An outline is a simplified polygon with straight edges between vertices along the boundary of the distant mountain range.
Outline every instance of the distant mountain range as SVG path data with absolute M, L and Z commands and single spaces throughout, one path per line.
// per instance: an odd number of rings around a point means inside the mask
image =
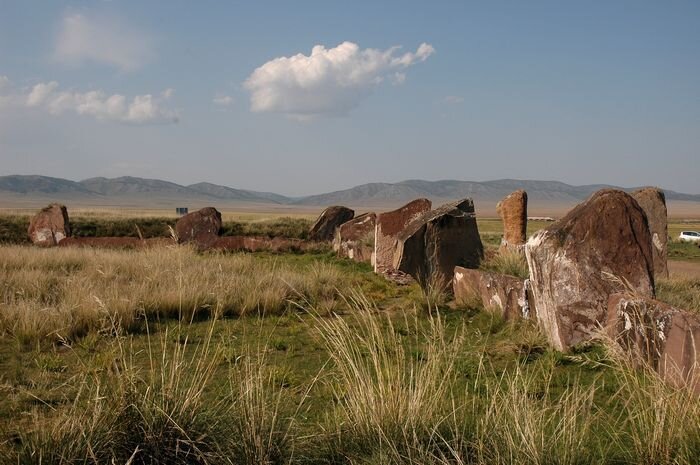
M 477 201 L 497 201 L 516 189 L 526 189 L 530 200 L 564 203 L 575 203 L 583 200 L 599 189 L 616 186 L 600 185 L 574 186 L 554 181 L 519 180 L 507 179 L 482 182 L 449 180 L 437 181 L 411 180 L 395 183 L 371 183 L 323 194 L 300 197 L 289 197 L 273 193 L 245 190 L 203 182 L 186 186 L 162 180 L 133 177 L 104 178 L 100 177 L 78 181 L 35 175 L 0 176 L 0 194 L 8 194 L 14 198 L 50 198 L 58 201 L 81 200 L 93 203 L 116 203 L 121 200 L 132 202 L 138 200 L 157 203 L 215 202 L 300 206 L 323 206 L 336 204 L 355 205 L 386 205 L 397 204 L 421 197 L 425 197 L 437 202 L 469 197 Z M 700 202 L 700 195 L 685 194 L 666 190 L 667 200 L 682 200 Z M 630 192 L 636 188 L 622 188 Z

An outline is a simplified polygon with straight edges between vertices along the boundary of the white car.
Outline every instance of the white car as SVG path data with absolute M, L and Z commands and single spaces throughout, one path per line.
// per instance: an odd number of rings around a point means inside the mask
M 682 241 L 696 242 L 700 242 L 700 232 L 694 231 L 682 231 L 679 236 L 679 240 Z

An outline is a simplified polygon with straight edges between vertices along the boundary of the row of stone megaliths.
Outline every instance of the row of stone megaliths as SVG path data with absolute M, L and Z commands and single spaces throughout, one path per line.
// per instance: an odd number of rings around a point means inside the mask
M 380 273 L 395 281 L 404 282 L 411 277 L 423 286 L 447 284 L 451 281 L 455 266 L 462 265 L 478 268 L 484 253 L 477 226 L 473 200 L 468 199 L 446 204 L 434 210 L 429 199 L 417 199 L 395 210 L 378 214 L 369 212 L 354 218 L 354 211 L 345 207 L 335 206 L 325 209 L 311 228 L 310 239 L 332 241 L 334 250 L 340 255 L 358 261 L 372 263 L 375 272 Z
M 60 246 L 115 248 L 143 248 L 167 244 L 191 244 L 198 250 L 247 251 L 273 251 L 277 252 L 302 251 L 312 245 L 299 239 L 250 236 L 221 236 L 223 224 L 221 214 L 216 208 L 206 207 L 183 216 L 176 223 L 171 237 L 142 238 L 138 237 L 72 237 L 68 209 L 62 204 L 51 204 L 38 212 L 30 222 L 28 233 L 30 240 L 36 245 L 44 247 Z
M 457 300 L 479 298 L 485 307 L 499 311 L 507 319 L 525 318 L 535 321 L 556 349 L 564 351 L 604 335 L 614 340 L 641 363 L 647 363 L 673 384 L 690 386 L 700 394 L 700 342 L 700 316 L 655 300 L 655 278 L 668 277 L 667 254 L 667 212 L 664 192 L 655 188 L 647 188 L 631 193 L 611 189 L 600 190 L 553 224 L 527 238 L 527 194 L 523 191 L 514 192 L 499 202 L 497 210 L 503 221 L 504 231 L 499 253 L 521 253 L 525 255 L 530 275 L 525 279 L 477 269 L 484 252 L 477 229 L 473 202 L 469 198 L 433 210 L 429 199 L 418 199 L 394 211 L 379 214 L 369 213 L 334 225 L 333 245 L 338 254 L 360 261 L 371 261 L 376 272 L 392 277 L 394 273 L 406 273 L 424 285 L 436 276 L 452 278 L 452 290 Z M 323 224 L 326 231 L 341 207 L 332 207 L 322 213 L 315 226 Z M 345 209 L 346 218 L 353 211 Z

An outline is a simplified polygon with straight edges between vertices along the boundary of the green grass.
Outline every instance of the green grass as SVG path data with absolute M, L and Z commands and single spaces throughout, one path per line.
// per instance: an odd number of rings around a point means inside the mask
M 114 217 L 77 216 L 70 219 L 72 234 L 77 237 L 139 237 L 139 231 L 144 238 L 163 237 L 170 237 L 169 227 L 174 227 L 176 219 L 164 217 L 136 217 L 132 218 Z M 311 221 L 303 218 L 281 218 L 245 222 L 235 221 L 224 221 L 222 227 L 222 235 L 229 236 L 233 235 L 279 237 L 302 239 L 307 239 Z M 0 215 L 0 244 L 29 244 L 27 230 L 31 217 L 19 215 Z
M 696 243 L 674 241 L 668 242 L 668 260 L 679 260 L 693 262 L 700 262 L 700 245 Z

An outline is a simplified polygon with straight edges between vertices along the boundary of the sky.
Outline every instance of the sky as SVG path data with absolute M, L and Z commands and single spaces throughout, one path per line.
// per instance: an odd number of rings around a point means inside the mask
M 408 179 L 483 181 L 502 178 L 556 180 L 572 184 L 654 185 L 700 195 L 700 1 L 674 1 L 414 1 L 257 1 L 253 2 L 0 0 L 0 174 L 38 174 L 77 180 L 94 177 L 140 176 L 187 184 L 206 181 L 233 187 L 292 195 L 317 194 L 371 182 L 395 182 Z

